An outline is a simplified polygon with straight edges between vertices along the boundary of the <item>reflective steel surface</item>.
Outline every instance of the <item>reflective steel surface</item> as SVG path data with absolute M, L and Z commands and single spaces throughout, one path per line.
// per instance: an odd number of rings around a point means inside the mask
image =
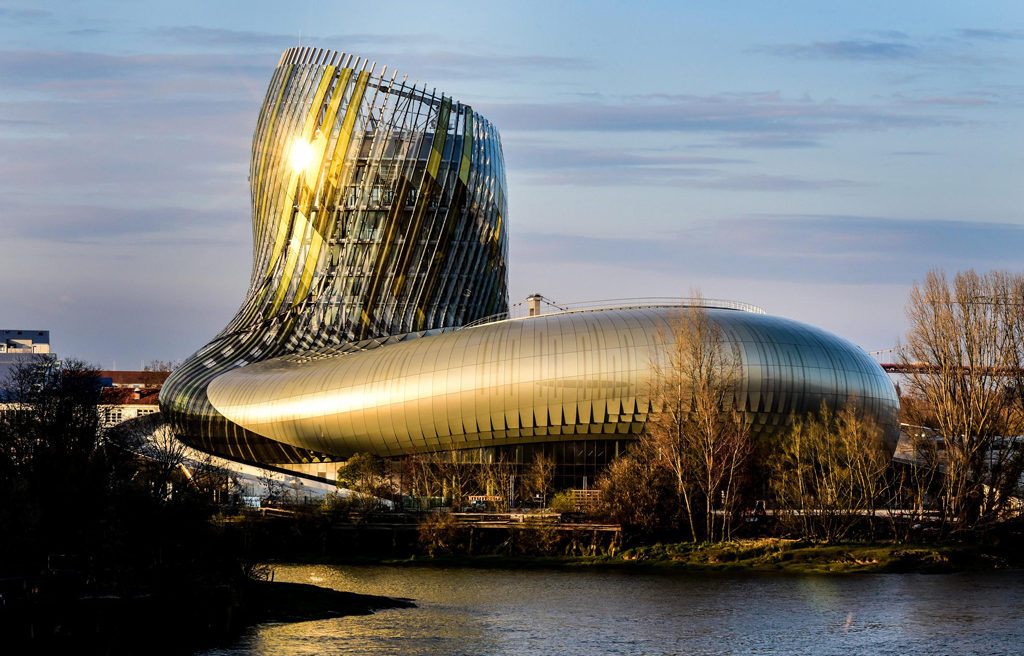
M 638 435 L 650 411 L 649 384 L 653 366 L 665 357 L 665 340 L 686 308 L 656 307 L 567 312 L 493 323 L 363 351 L 309 361 L 281 358 L 236 369 L 213 380 L 208 391 L 213 406 L 230 420 L 251 431 L 294 446 L 343 457 L 361 451 L 386 455 L 529 442 Z M 861 349 L 825 331 L 780 318 L 734 310 L 703 309 L 722 329 L 726 340 L 739 346 L 744 372 L 736 405 L 748 414 L 755 438 L 783 428 L 790 417 L 818 410 L 823 400 L 835 408 L 848 400 L 879 419 L 895 444 L 898 399 L 887 375 Z
M 677 307 L 631 307 L 565 312 L 526 319 L 486 322 L 507 312 L 507 199 L 499 132 L 470 107 L 351 55 L 312 48 L 286 50 L 272 77 L 254 134 L 250 172 L 253 226 L 253 271 L 246 299 L 228 326 L 175 370 L 160 391 L 161 411 L 181 438 L 200 448 L 244 461 L 296 464 L 342 458 L 360 450 L 389 456 L 431 450 L 575 440 L 628 439 L 639 434 L 652 408 L 647 393 L 652 366 L 664 356 L 663 337 L 681 310 Z M 706 310 L 742 354 L 744 377 L 737 403 L 751 419 L 756 437 L 779 431 L 792 416 L 851 400 L 876 417 L 894 441 L 899 400 L 884 372 L 856 346 L 816 328 L 735 307 Z

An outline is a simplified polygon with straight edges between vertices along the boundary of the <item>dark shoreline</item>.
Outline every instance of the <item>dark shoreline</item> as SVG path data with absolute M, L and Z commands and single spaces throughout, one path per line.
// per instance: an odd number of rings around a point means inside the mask
M 147 652 L 155 654 L 191 654 L 197 650 L 235 642 L 248 628 L 267 622 L 289 623 L 370 614 L 380 610 L 414 608 L 416 603 L 409 599 L 344 592 L 309 584 L 252 580 L 215 584 L 184 590 L 179 587 L 136 591 L 130 594 L 85 594 L 70 589 L 52 576 L 4 578 L 7 594 L 0 597 L 0 635 L 5 636 L 5 645 L 19 653 L 54 653 L 59 652 L 116 655 L 137 653 L 140 642 L 148 643 Z M 17 581 L 23 581 L 24 595 L 10 595 Z
M 266 622 L 296 622 L 327 619 L 355 615 L 368 615 L 380 610 L 400 608 L 415 608 L 416 604 L 411 599 L 361 594 L 339 591 L 310 584 L 283 582 L 253 581 L 249 590 L 250 604 L 255 608 L 248 625 Z

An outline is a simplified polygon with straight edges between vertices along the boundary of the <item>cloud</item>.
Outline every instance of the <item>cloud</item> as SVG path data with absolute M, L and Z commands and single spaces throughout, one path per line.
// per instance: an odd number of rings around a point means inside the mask
M 939 36 L 913 38 L 901 32 L 866 32 L 875 38 L 856 38 L 805 43 L 764 44 L 753 47 L 748 52 L 800 60 L 816 60 L 905 63 L 928 68 L 940 67 L 944 70 L 953 67 L 975 68 L 1010 63 L 1011 60 L 964 49 L 965 42 L 976 41 L 987 41 L 992 42 L 1024 39 L 1024 31 L 1011 30 L 964 29 L 956 32 L 955 37 Z
M 636 152 L 610 148 L 596 148 L 565 146 L 547 142 L 525 139 L 517 139 L 506 145 L 506 157 L 516 163 L 511 168 L 541 170 L 575 168 L 583 169 L 637 167 L 703 166 L 747 163 L 751 160 L 744 159 L 683 154 L 674 149 L 648 149 Z
M 170 26 L 151 29 L 147 32 L 158 40 L 170 44 L 193 46 L 201 46 L 205 48 L 238 48 L 265 49 L 270 48 L 277 49 L 297 45 L 298 35 L 280 34 L 264 32 L 193 26 Z
M 908 220 L 836 215 L 800 216 L 752 215 L 714 222 L 693 223 L 675 232 L 647 238 L 604 238 L 582 235 L 515 233 L 512 238 L 518 262 L 538 265 L 555 260 L 676 275 L 844 284 L 907 284 L 935 266 L 949 269 L 1017 267 L 1024 244 L 1024 225 L 957 221 Z
M 842 179 L 814 179 L 780 175 L 750 174 L 752 175 L 728 175 L 712 181 L 703 183 L 697 182 L 684 185 L 699 188 L 729 190 L 764 191 L 807 191 L 865 186 L 864 184 L 852 180 Z
M 422 80 L 486 79 L 491 80 L 512 78 L 526 74 L 534 75 L 538 72 L 571 71 L 590 67 L 592 63 L 582 58 L 539 55 L 517 55 L 489 54 L 471 51 L 443 50 L 432 50 L 416 51 L 412 57 L 408 52 L 369 49 L 355 53 L 379 64 L 410 61 L 410 68 L 399 68 L 400 74 L 407 74 L 412 78 Z
M 39 126 L 46 125 L 46 122 L 38 120 L 28 119 L 0 119 L 0 125 L 4 125 L 20 127 L 31 126 Z
M 912 99 L 906 101 L 913 104 L 928 105 L 957 106 L 971 106 L 990 105 L 995 103 L 991 99 L 968 96 L 932 96 Z
M 865 33 L 878 38 L 890 41 L 902 40 L 906 40 L 911 37 L 908 33 L 898 30 L 867 30 Z
M 815 42 L 811 44 L 791 44 L 758 46 L 750 51 L 800 59 L 829 59 L 870 61 L 887 60 L 904 60 L 918 58 L 922 52 L 916 47 L 896 41 L 856 40 L 841 40 Z
M 621 169 L 554 169 L 546 173 L 541 172 L 525 175 L 525 183 L 536 186 L 629 187 L 652 186 L 662 188 L 670 187 L 692 189 L 773 192 L 813 191 L 864 186 L 856 181 L 841 179 L 813 179 L 794 176 L 755 174 L 741 175 L 700 168 L 672 167 L 625 167 Z
M 250 48 L 257 49 L 294 47 L 300 44 L 300 40 L 308 44 L 338 43 L 347 48 L 348 44 L 377 46 L 386 45 L 414 46 L 428 44 L 436 47 L 440 43 L 446 43 L 448 39 L 436 35 L 424 34 L 400 34 L 354 33 L 325 36 L 291 34 L 204 27 L 191 25 L 189 26 L 170 26 L 152 29 L 148 32 L 159 40 L 171 44 L 217 48 Z
M 476 106 L 503 131 L 686 132 L 720 134 L 742 146 L 790 147 L 818 145 L 823 135 L 840 132 L 861 131 L 880 131 L 896 128 L 912 128 L 962 124 L 964 119 L 936 114 L 929 114 L 899 106 L 875 106 L 787 99 L 771 94 L 724 94 L 708 96 L 668 95 L 624 98 L 618 102 L 512 103 L 486 103 Z
M 0 52 L 0 76 L 7 91 L 27 91 L 71 99 L 119 96 L 136 101 L 146 98 L 148 94 L 168 95 L 167 90 L 208 95 L 219 90 L 222 97 L 226 90 L 265 81 L 269 61 L 276 64 L 275 57 L 222 54 L 187 54 L 115 55 L 85 52 L 16 50 Z
M 118 55 L 84 52 L 52 51 L 0 51 L 0 75 L 7 93 L 18 92 L 29 97 L 62 98 L 72 100 L 95 99 L 129 99 L 133 101 L 146 97 L 165 96 L 218 99 L 240 90 L 261 101 L 269 73 L 277 63 L 279 47 L 255 53 L 221 52 Z M 415 56 L 415 73 L 407 71 L 413 79 L 508 78 L 529 71 L 577 68 L 588 65 L 584 60 L 533 55 L 488 55 L 435 51 Z M 406 54 L 363 52 L 360 56 L 382 64 L 410 59 Z
M 766 191 L 803 191 L 858 186 L 852 180 L 806 179 L 782 175 L 767 175 L 731 172 L 726 169 L 757 164 L 749 159 L 697 155 L 671 148 L 628 149 L 573 147 L 542 141 L 517 139 L 509 142 L 505 149 L 508 169 L 531 185 L 548 186 L 570 185 L 575 186 L 643 186 Z
M 249 222 L 248 216 L 221 210 L 202 210 L 186 207 L 163 206 L 126 208 L 118 206 L 41 204 L 33 207 L 10 205 L 4 209 L 6 215 L 14 217 L 32 217 L 32 221 L 22 220 L 11 220 L 6 233 L 13 239 L 39 240 L 48 243 L 97 244 L 103 242 L 133 240 L 150 235 L 160 235 L 161 244 L 179 243 L 178 235 L 183 235 L 195 242 L 197 235 L 209 234 L 209 227 L 229 226 L 233 229 Z
M 350 53 L 389 67 L 396 63 L 410 62 L 410 67 L 400 71 L 415 79 L 459 79 L 504 78 L 526 71 L 577 70 L 588 67 L 589 61 L 581 58 L 530 54 L 506 54 L 489 52 L 489 44 L 457 42 L 445 37 L 429 34 L 350 33 L 324 36 L 302 36 L 302 41 Z M 300 35 L 192 26 L 174 26 L 150 30 L 154 36 L 165 43 L 206 49 L 251 52 L 277 51 L 300 45 Z
M 0 8 L 0 22 L 4 22 L 16 25 L 23 25 L 37 23 L 46 21 L 52 18 L 52 14 L 48 11 L 36 9 L 10 9 Z
M 1024 40 L 1024 30 L 1010 30 L 983 28 L 969 28 L 956 31 L 957 35 L 962 38 L 968 40 L 1001 41 L 1009 41 Z

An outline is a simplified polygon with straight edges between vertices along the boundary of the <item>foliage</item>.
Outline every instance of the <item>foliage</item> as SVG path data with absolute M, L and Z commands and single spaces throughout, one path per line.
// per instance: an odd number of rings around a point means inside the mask
M 0 535 L 0 570 L 9 574 L 42 571 L 50 555 L 61 554 L 74 559 L 100 583 L 126 580 L 180 566 L 186 557 L 199 575 L 206 566 L 215 569 L 223 565 L 234 572 L 237 567 L 229 554 L 216 552 L 208 519 L 216 510 L 209 489 L 187 480 L 182 471 L 154 459 L 163 448 L 158 443 L 149 457 L 138 455 L 138 437 L 100 431 L 98 369 L 74 360 L 65 360 L 61 369 L 42 359 L 15 368 L 10 385 L 19 399 L 14 407 L 0 412 Z M 168 480 L 173 482 L 177 491 L 167 495 Z M 197 478 L 215 479 L 217 475 L 212 471 Z M 176 454 L 170 462 L 180 462 Z
M 866 520 L 873 538 L 877 512 L 885 507 L 890 497 L 890 448 L 884 441 L 881 428 L 873 421 L 862 415 L 856 407 L 848 405 L 835 414 L 824 403 L 817 414 L 794 420 L 791 428 L 780 440 L 771 459 L 771 487 L 779 509 L 777 513 L 788 528 L 808 537 L 818 537 L 830 542 L 842 539 L 859 523 Z
M 548 506 L 552 511 L 560 513 L 570 513 L 575 511 L 576 505 L 574 495 L 571 490 L 564 490 L 553 495 Z
M 463 552 L 465 550 L 466 532 L 465 528 L 459 525 L 455 518 L 448 512 L 432 512 L 427 514 L 418 525 L 418 537 L 420 544 L 429 556 L 446 555 Z
M 784 571 L 796 573 L 915 572 L 947 572 L 959 569 L 1005 567 L 1007 563 L 1002 554 L 985 551 L 975 546 L 956 545 L 938 546 L 917 546 L 847 542 L 823 544 L 804 540 L 763 538 L 712 543 L 660 543 L 635 547 L 622 552 L 619 557 L 624 561 L 648 567 L 666 567 L 691 570 L 728 571 Z
M 555 555 L 563 544 L 556 525 L 536 518 L 528 517 L 520 529 L 514 529 L 516 550 L 525 555 L 535 555 L 546 556 Z
M 394 491 L 389 474 L 388 464 L 383 458 L 367 453 L 355 453 L 337 468 L 337 483 L 338 487 L 352 490 L 361 494 L 380 498 L 392 496 Z
M 597 483 L 601 492 L 599 514 L 608 520 L 623 525 L 628 531 L 652 536 L 672 532 L 679 528 L 680 509 L 674 473 L 664 459 L 658 457 L 657 449 L 648 438 L 642 436 L 638 443 L 626 454 L 614 460 Z

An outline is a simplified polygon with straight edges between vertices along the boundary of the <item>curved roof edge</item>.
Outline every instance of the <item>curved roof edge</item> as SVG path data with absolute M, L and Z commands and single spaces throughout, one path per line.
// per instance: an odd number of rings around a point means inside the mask
M 765 315 L 769 314 L 763 308 L 749 303 L 724 299 L 712 299 L 697 297 L 642 297 L 636 298 L 608 299 L 565 304 L 551 304 L 557 311 L 531 315 L 516 316 L 516 309 L 522 312 L 523 301 L 514 305 L 509 312 L 496 314 L 473 321 L 457 328 L 461 330 L 503 321 L 528 319 L 563 314 L 624 309 L 657 308 L 676 308 L 699 307 L 713 309 L 732 310 Z

